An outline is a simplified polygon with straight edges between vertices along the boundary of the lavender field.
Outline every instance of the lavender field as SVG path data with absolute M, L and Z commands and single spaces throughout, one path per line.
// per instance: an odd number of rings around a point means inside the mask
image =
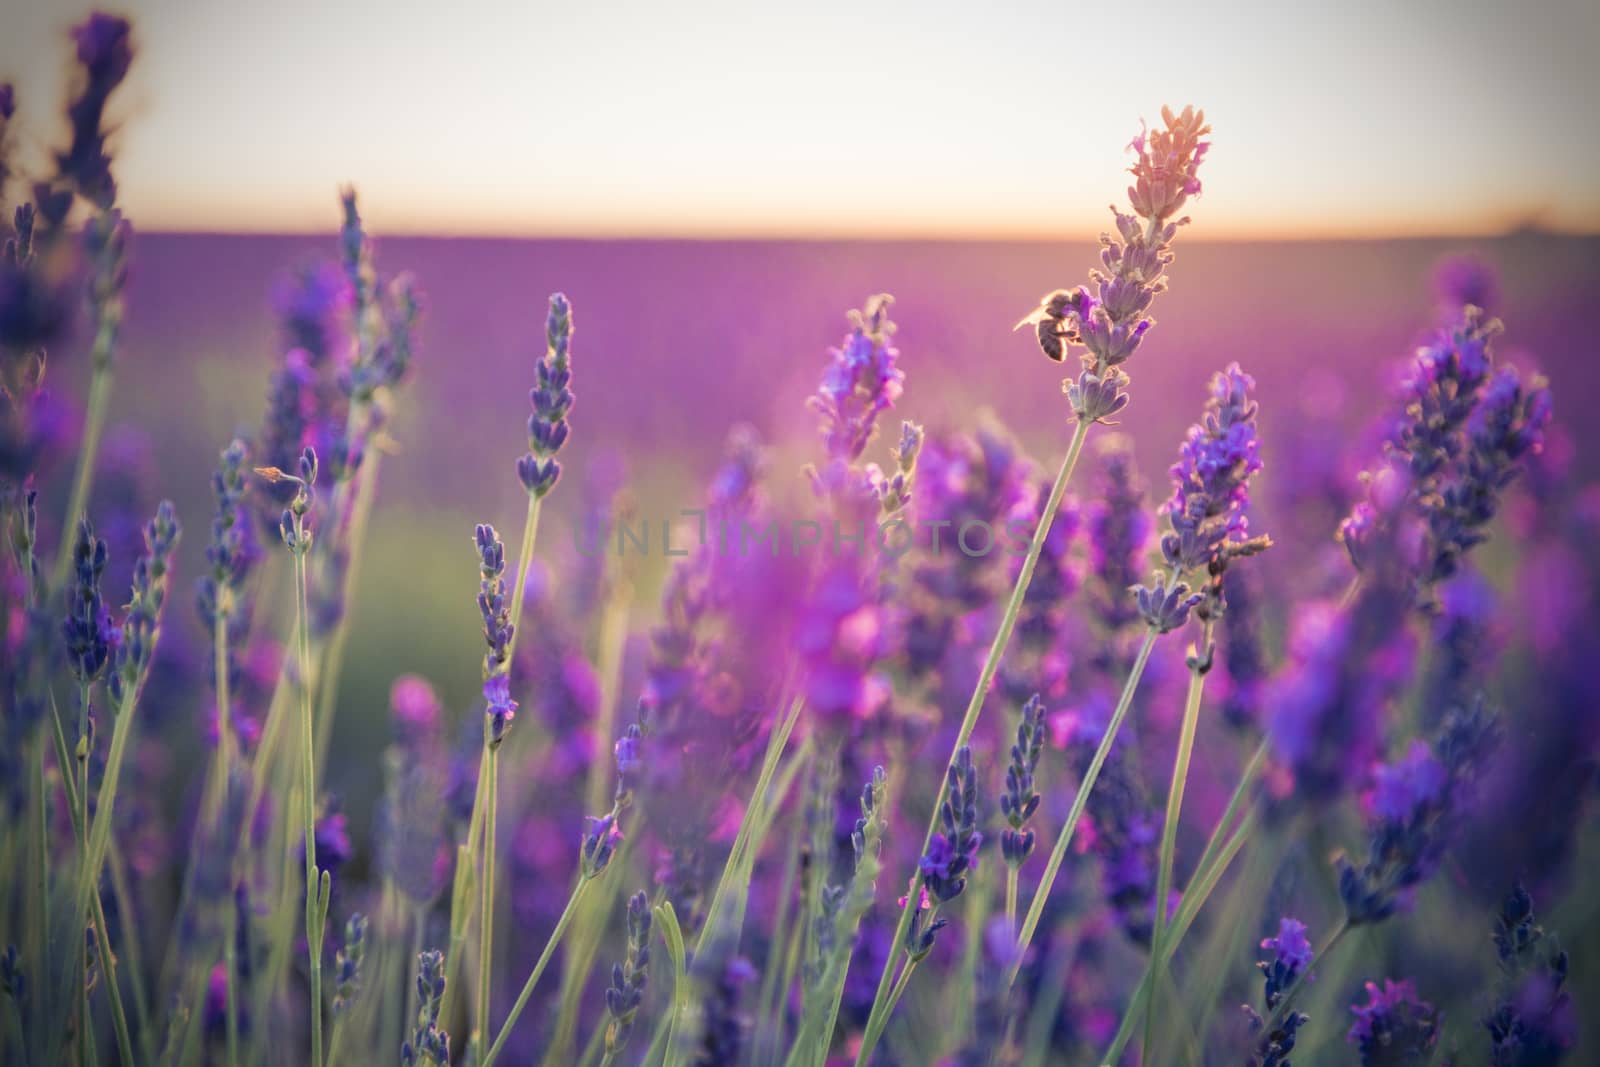
M 101 111 L 132 61 L 125 23 L 99 15 L 78 30 L 69 140 L 42 173 L 0 177 L 7 245 L 0 267 L 0 502 L 4 523 L 0 760 L 0 1063 L 639 1065 L 1580 1064 L 1593 1061 L 1600 1001 L 1596 761 L 1600 756 L 1600 429 L 1585 408 L 1600 392 L 1600 238 L 1529 230 L 1495 238 L 1244 242 L 1207 239 L 1203 162 L 1224 118 L 1170 110 L 1139 131 L 1103 242 L 449 239 L 369 233 L 357 190 L 329 190 L 326 233 L 277 237 L 146 232 L 122 217 Z

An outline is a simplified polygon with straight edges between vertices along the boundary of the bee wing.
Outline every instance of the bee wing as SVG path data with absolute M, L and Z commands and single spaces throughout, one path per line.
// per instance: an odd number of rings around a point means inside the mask
M 1030 326 L 1036 326 L 1046 318 L 1046 310 L 1045 305 L 1041 304 L 1037 309 L 1017 322 L 1013 328 L 1014 331 Z

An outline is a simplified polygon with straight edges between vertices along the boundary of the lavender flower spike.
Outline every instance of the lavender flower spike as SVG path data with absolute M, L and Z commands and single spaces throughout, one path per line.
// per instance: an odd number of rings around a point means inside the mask
M 510 649 L 514 631 L 511 621 L 505 579 L 506 564 L 504 547 L 492 525 L 480 524 L 475 527 L 474 540 L 479 559 L 480 575 L 480 589 L 477 599 L 487 650 L 484 657 L 485 697 L 492 704 L 504 704 L 510 696 L 499 694 L 500 682 L 508 673 Z M 488 691 L 491 684 L 496 686 L 495 694 Z
M 617 1055 L 626 1044 L 633 1029 L 648 977 L 649 951 L 652 917 L 647 895 L 641 891 L 629 899 L 627 906 L 627 950 L 624 962 L 613 966 L 610 985 L 605 992 L 605 1005 L 610 1018 L 605 1035 L 605 1051 L 608 1058 Z
M 335 1015 L 343 1015 L 351 1009 L 361 989 L 361 971 L 364 958 L 368 922 L 364 915 L 355 912 L 346 923 L 343 946 L 336 953 L 334 974 L 335 988 L 333 1007 Z
M 529 452 L 517 461 L 518 475 L 528 493 L 536 498 L 543 498 L 553 489 L 560 475 L 561 467 L 555 457 L 569 436 L 569 426 L 566 417 L 575 399 L 571 389 L 570 342 L 572 331 L 571 305 L 565 294 L 557 293 L 550 296 L 547 323 L 547 351 L 536 367 L 536 383 L 529 396 L 532 413 L 528 419 Z
M 1347 1036 L 1347 1041 L 1358 1047 L 1362 1067 L 1388 1067 L 1394 1065 L 1428 1063 L 1439 1033 L 1440 1019 L 1433 1006 L 1418 997 L 1414 984 L 1408 980 L 1385 979 L 1382 988 L 1372 981 L 1365 984 L 1368 1004 L 1351 1006 L 1357 1019 Z
M 904 374 L 896 365 L 899 353 L 890 341 L 895 328 L 887 313 L 894 299 L 885 293 L 870 297 L 861 310 L 848 313 L 851 330 L 840 347 L 830 350 L 831 361 L 815 394 L 807 403 L 820 417 L 822 435 L 829 458 L 849 464 L 858 459 L 875 434 L 877 416 L 896 402 L 903 390 Z
M 446 984 L 445 954 L 437 950 L 429 950 L 419 954 L 416 985 L 420 1007 L 411 1038 L 402 1044 L 400 1060 L 401 1067 L 449 1067 L 451 1060 L 449 1035 L 437 1026 Z
M 115 632 L 101 594 L 100 585 L 108 554 L 105 542 L 95 536 L 92 525 L 86 517 L 78 522 L 72 556 L 72 583 L 69 589 L 67 612 L 62 628 L 70 668 L 81 685 L 87 685 L 99 677 L 110 657 Z
M 1142 132 L 1129 144 L 1136 157 L 1130 170 L 1136 180 L 1127 190 L 1133 214 L 1126 214 L 1112 207 L 1117 234 L 1101 236 L 1103 269 L 1091 272 L 1092 289 L 1058 290 L 1044 297 L 1037 311 L 1017 325 L 1035 325 L 1042 350 L 1055 362 L 1064 361 L 1069 346 L 1083 346 L 1082 371 L 1076 380 L 1069 379 L 1062 385 L 1075 415 L 1083 423 L 1104 422 L 1128 404 L 1128 375 L 1119 367 L 1134 354 L 1154 321 L 1146 314 L 1155 296 L 1166 289 L 1164 271 L 1172 259 L 1170 242 L 1188 217 L 1172 219 L 1189 197 L 1201 191 L 1197 171 L 1210 145 L 1201 138 L 1210 132 L 1203 113 L 1187 106 L 1180 114 L 1163 107 L 1164 129 Z
M 1172 530 L 1161 541 L 1163 557 L 1176 574 L 1206 566 L 1216 569 L 1233 555 L 1244 554 L 1265 546 L 1247 539 L 1248 481 L 1262 467 L 1256 430 L 1257 406 L 1250 396 L 1255 381 L 1234 362 L 1211 379 L 1209 396 L 1201 422 L 1190 427 L 1180 449 L 1180 459 L 1170 470 L 1175 490 L 1164 508 Z
M 1289 917 L 1282 917 L 1278 935 L 1263 940 L 1260 948 L 1272 950 L 1273 958 L 1257 963 L 1265 978 L 1264 1003 L 1268 1017 L 1272 1016 L 1290 989 L 1311 964 L 1314 955 L 1304 923 Z M 1292 1067 L 1288 1057 L 1295 1047 L 1297 1032 L 1309 1019 L 1305 1014 L 1291 1011 L 1271 1030 L 1264 1033 L 1266 1020 L 1250 1006 L 1243 1006 L 1252 1033 L 1261 1035 L 1251 1053 L 1250 1067 Z
M 1045 734 L 1043 702 L 1036 693 L 1024 706 L 1006 772 L 1006 787 L 1000 798 L 1000 810 L 1007 823 L 1000 836 L 1001 852 L 1007 863 L 1014 868 L 1019 867 L 1033 851 L 1036 834 L 1026 826 L 1042 800 L 1040 794 L 1036 791 L 1034 777 L 1043 749 Z
M 922 883 L 933 900 L 942 903 L 955 899 L 964 890 L 967 876 L 975 867 L 982 834 L 977 830 L 976 801 L 976 779 L 970 746 L 963 746 L 948 773 L 946 797 L 939 812 L 945 832 L 935 834 L 919 863 Z

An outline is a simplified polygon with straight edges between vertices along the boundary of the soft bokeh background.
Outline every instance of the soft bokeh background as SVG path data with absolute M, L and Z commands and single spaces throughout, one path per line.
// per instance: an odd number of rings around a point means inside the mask
M 935 428 L 970 428 L 987 408 L 1048 463 L 1069 436 L 1060 368 L 1041 357 L 1029 332 L 1010 329 L 1045 289 L 1082 280 L 1097 251 L 1087 243 L 501 241 L 379 238 L 382 266 L 415 271 L 428 300 L 415 376 L 403 393 L 355 607 L 339 716 L 341 743 L 358 746 L 383 730 L 388 682 L 403 670 L 428 674 L 458 708 L 472 700 L 480 677 L 473 523 L 517 531 L 526 499 L 512 467 L 525 444 L 526 388 L 543 344 L 544 295 L 563 288 L 575 302 L 575 407 L 567 484 L 551 497 L 541 537 L 551 559 L 571 558 L 584 478 L 596 463 L 622 462 L 642 516 L 657 522 L 699 502 L 730 425 L 748 421 L 776 446 L 774 486 L 803 490 L 802 465 L 816 457 L 805 397 L 819 380 L 827 348 L 845 332 L 843 313 L 873 291 L 893 292 L 908 389 L 898 410 Z M 1122 421 L 1152 479 L 1160 479 L 1214 369 L 1235 358 L 1259 378 L 1266 462 L 1261 525 L 1285 539 L 1272 482 L 1308 440 L 1307 425 L 1342 427 L 1344 464 L 1358 470 L 1371 454 L 1367 430 L 1389 402 L 1396 368 L 1437 317 L 1431 274 L 1443 257 L 1471 251 L 1500 270 L 1506 353 L 1553 376 L 1581 482 L 1600 476 L 1600 428 L 1579 413 L 1600 386 L 1600 353 L 1588 323 L 1600 284 L 1600 239 L 1528 233 L 1492 240 L 1229 243 L 1206 242 L 1203 200 L 1193 229 L 1182 235 L 1157 326 L 1133 367 L 1135 399 Z M 333 254 L 332 235 L 302 238 L 142 235 L 137 242 L 112 420 L 147 436 L 158 470 L 145 492 L 173 496 L 189 526 L 182 571 L 198 573 L 215 453 L 233 432 L 259 424 L 267 378 L 281 357 L 270 292 L 285 272 Z M 665 560 L 657 545 L 639 567 L 635 623 L 650 621 Z M 73 396 L 77 359 L 58 357 L 58 384 Z M 375 760 L 351 759 L 349 774 L 376 774 Z

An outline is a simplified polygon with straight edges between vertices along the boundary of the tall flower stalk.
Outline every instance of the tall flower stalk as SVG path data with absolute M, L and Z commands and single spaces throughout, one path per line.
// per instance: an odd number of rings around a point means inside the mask
M 256 473 L 271 483 L 288 482 L 295 487 L 295 494 L 280 518 L 280 536 L 293 557 L 297 611 L 296 616 L 298 692 L 300 706 L 301 774 L 300 788 L 304 847 L 305 885 L 305 927 L 310 991 L 311 1061 L 314 1067 L 322 1067 L 324 1056 L 322 1033 L 322 967 L 323 941 L 332 875 L 317 866 L 314 729 L 311 686 L 310 614 L 308 604 L 306 559 L 312 544 L 312 532 L 306 520 L 317 478 L 318 465 L 315 450 L 307 446 L 301 456 L 298 475 L 290 475 L 275 467 L 257 468 Z
M 498 755 L 518 706 L 510 697 L 510 647 L 513 631 L 506 599 L 504 548 L 492 526 L 479 525 L 474 534 L 480 565 L 480 591 L 477 599 L 487 648 L 483 666 L 485 707 L 482 798 L 484 813 L 481 872 L 479 883 L 479 978 L 475 1023 L 471 1040 L 480 1057 L 488 1034 L 492 976 L 493 921 L 498 803 L 497 781 Z
M 1095 292 L 1082 285 L 1075 291 L 1059 290 L 1045 297 L 1037 311 L 1018 325 L 1034 325 L 1043 353 L 1060 363 L 1072 345 L 1084 348 L 1080 377 L 1062 384 L 1075 419 L 1074 432 L 1040 516 L 954 740 L 948 767 L 954 769 L 958 752 L 968 744 L 1013 631 L 1036 566 L 1092 425 L 1112 418 L 1128 404 L 1128 377 L 1122 366 L 1136 351 L 1154 320 L 1146 314 L 1155 296 L 1166 289 L 1165 270 L 1172 259 L 1171 242 L 1188 217 L 1173 217 L 1201 187 L 1197 172 L 1210 143 L 1201 139 L 1211 131 L 1202 112 L 1187 106 L 1180 114 L 1163 108 L 1164 129 L 1142 133 L 1130 143 L 1136 157 L 1128 193 L 1132 214 L 1112 208 L 1118 236 L 1102 235 L 1101 269 L 1090 272 Z M 867 1027 L 868 1034 L 881 1033 L 898 959 L 892 951 L 883 966 Z M 1020 944 L 1027 947 L 1060 861 L 1056 855 L 1034 899 Z M 917 909 L 911 893 L 901 912 L 893 944 L 903 944 Z M 924 850 L 939 828 L 938 808 L 930 816 L 924 839 Z M 872 1052 L 875 1039 L 864 1040 L 855 1062 L 864 1066 Z M 1125 715 L 1138 675 L 1131 677 L 1120 710 Z M 1152 633 L 1136 662 L 1140 674 L 1154 639 Z M 1105 755 L 1097 752 L 1096 775 Z M 1115 715 L 1108 740 L 1121 719 Z M 1020 959 L 1011 966 L 1013 982 Z

